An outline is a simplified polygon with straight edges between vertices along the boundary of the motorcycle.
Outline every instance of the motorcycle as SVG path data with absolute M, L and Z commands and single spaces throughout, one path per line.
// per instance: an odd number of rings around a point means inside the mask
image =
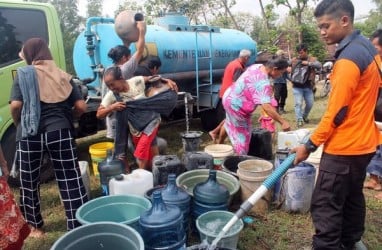
M 325 77 L 324 79 L 324 83 L 322 88 L 320 92 L 320 97 L 322 98 L 326 97 L 329 93 L 331 89 L 330 81 L 330 77 L 331 71 L 333 67 L 333 62 L 329 61 L 325 63 L 324 62 L 322 69 L 322 73 L 323 73 Z

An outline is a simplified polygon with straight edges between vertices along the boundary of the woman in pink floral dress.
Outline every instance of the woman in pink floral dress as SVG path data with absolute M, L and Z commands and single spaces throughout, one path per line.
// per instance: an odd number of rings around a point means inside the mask
M 288 66 L 288 63 L 286 59 L 282 57 L 274 56 L 266 64 L 252 64 L 237 80 L 237 81 L 228 88 L 223 97 L 223 105 L 226 112 L 226 118 L 225 127 L 230 140 L 237 155 L 246 155 L 248 152 L 252 129 L 252 112 L 260 105 L 271 118 L 280 123 L 283 131 L 291 130 L 288 122 L 279 115 L 276 110 L 271 104 L 272 92 L 273 94 L 270 78 L 276 78 L 281 76 Z

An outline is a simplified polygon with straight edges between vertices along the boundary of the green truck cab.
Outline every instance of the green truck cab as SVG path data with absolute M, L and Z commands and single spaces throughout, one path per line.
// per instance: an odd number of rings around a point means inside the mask
M 41 37 L 47 41 L 53 57 L 57 65 L 64 70 L 66 69 L 63 42 L 59 19 L 56 11 L 52 5 L 44 3 L 15 1 L 0 1 L 0 132 L 1 144 L 4 154 L 9 166 L 12 166 L 15 150 L 15 128 L 11 117 L 9 105 L 9 98 L 13 81 L 16 75 L 16 71 L 18 67 L 25 65 L 18 55 L 23 43 L 28 39 L 34 37 Z M 10 178 L 10 183 L 17 183 L 17 180 Z

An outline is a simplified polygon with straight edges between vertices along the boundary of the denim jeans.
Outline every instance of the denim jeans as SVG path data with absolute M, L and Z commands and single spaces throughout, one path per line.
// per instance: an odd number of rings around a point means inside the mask
M 294 87 L 293 90 L 294 99 L 295 105 L 295 111 L 296 119 L 299 120 L 304 119 L 302 118 L 307 118 L 313 106 L 314 100 L 314 96 L 313 92 L 311 88 L 298 88 Z M 303 111 L 303 109 L 303 101 L 305 101 L 305 106 Z

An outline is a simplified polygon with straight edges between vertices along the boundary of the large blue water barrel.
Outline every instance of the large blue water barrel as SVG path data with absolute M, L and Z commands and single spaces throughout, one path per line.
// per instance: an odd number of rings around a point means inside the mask
M 209 56 L 211 48 L 211 55 L 212 69 L 218 71 L 219 78 L 222 75 L 225 67 L 229 62 L 237 58 L 241 49 L 247 49 L 251 50 L 252 54 L 249 64 L 254 62 L 257 54 L 256 45 L 252 38 L 243 32 L 231 29 L 224 29 L 217 27 L 202 25 L 193 26 L 188 24 L 188 18 L 177 14 L 169 14 L 158 19 L 156 24 L 147 26 L 147 30 L 145 38 L 146 46 L 145 55 L 155 55 L 160 57 L 162 64 L 160 70 L 160 74 L 168 76 L 173 79 L 190 79 L 195 78 L 196 63 L 198 62 L 198 73 L 210 69 L 210 60 L 202 59 Z M 111 66 L 112 62 L 107 56 L 108 51 L 113 47 L 123 44 L 121 40 L 116 33 L 111 19 L 98 18 L 93 20 L 92 25 L 79 35 L 74 45 L 73 56 L 74 67 L 77 75 L 80 79 L 93 77 L 93 66 L 101 64 L 105 67 Z M 95 48 L 94 53 L 94 58 L 87 48 Z M 131 52 L 136 51 L 134 43 L 130 45 Z M 100 83 L 97 81 L 92 85 L 96 86 Z M 200 60 L 196 60 L 197 56 Z
M 155 190 L 153 193 L 152 203 L 152 208 L 148 211 L 141 214 L 139 221 L 141 235 L 144 240 L 146 250 L 176 250 L 185 249 L 186 239 L 186 235 L 183 226 L 183 215 L 179 207 L 175 205 L 166 205 L 162 198 L 161 191 Z

